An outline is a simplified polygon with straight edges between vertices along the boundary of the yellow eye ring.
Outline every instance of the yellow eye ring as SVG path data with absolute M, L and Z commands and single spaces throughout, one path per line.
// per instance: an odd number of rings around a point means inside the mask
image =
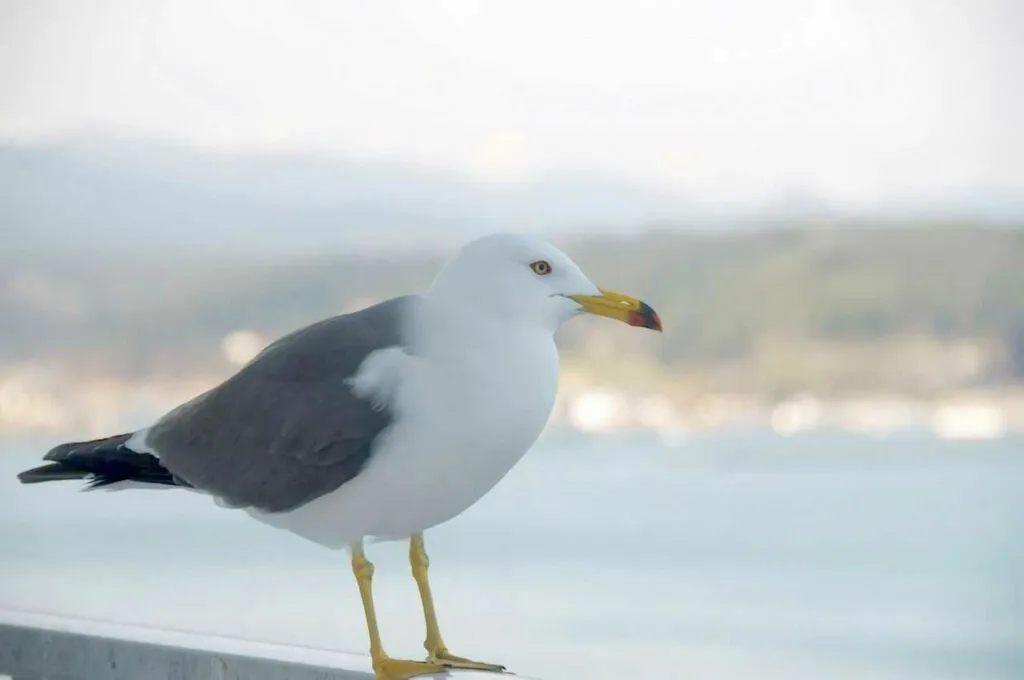
M 545 260 L 540 260 L 533 262 L 529 265 L 532 271 L 538 275 L 545 276 L 552 272 L 552 268 L 549 262 Z

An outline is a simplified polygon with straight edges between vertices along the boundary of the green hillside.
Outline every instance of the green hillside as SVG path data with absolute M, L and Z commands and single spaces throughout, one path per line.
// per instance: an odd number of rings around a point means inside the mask
M 810 228 L 693 234 L 667 231 L 621 240 L 598 238 L 560 242 L 600 285 L 640 295 L 658 309 L 666 326 L 664 336 L 635 333 L 598 320 L 569 324 L 560 337 L 570 362 L 628 351 L 667 375 L 678 374 L 728 387 L 769 390 L 793 389 L 802 385 L 835 390 L 884 387 L 936 389 L 953 384 L 998 384 L 1024 380 L 1024 234 L 1021 230 L 974 229 L 968 225 L 904 227 L 871 225 L 854 228 Z M 219 365 L 219 340 L 229 331 L 249 327 L 272 337 L 357 302 L 396 294 L 425 285 L 438 264 L 436 256 L 413 260 L 226 261 L 195 257 L 186 260 L 114 262 L 94 257 L 80 261 L 8 261 L 0 275 L 0 311 L 5 321 L 0 343 L 0 363 L 47 355 L 112 373 L 146 375 Z

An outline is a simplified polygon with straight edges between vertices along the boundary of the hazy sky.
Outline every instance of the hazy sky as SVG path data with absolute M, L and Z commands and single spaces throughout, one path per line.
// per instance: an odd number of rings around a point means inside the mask
M 104 1 L 0 0 L 0 139 L 23 141 L 87 129 L 150 134 L 219 149 L 305 150 L 361 156 L 383 156 L 463 171 L 497 181 L 580 167 L 646 179 L 713 199 L 750 198 L 790 189 L 810 190 L 837 201 L 858 203 L 907 194 L 936 196 L 985 190 L 1024 191 L 1024 144 L 1020 130 L 1024 112 L 1024 14 L 1015 0 L 698 0 L 666 2 L 420 0 L 398 1 Z

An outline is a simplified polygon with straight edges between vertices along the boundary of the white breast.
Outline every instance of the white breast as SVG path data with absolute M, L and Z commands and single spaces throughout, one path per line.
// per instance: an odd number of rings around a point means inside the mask
M 401 378 L 395 394 L 399 415 L 395 425 L 382 436 L 379 446 L 362 474 L 336 491 L 284 516 L 253 516 L 337 549 L 366 536 L 398 539 L 447 521 L 470 507 L 499 482 L 530 448 L 547 423 L 556 396 L 558 379 L 558 355 L 551 335 L 543 333 L 523 333 L 518 337 L 495 337 L 485 351 L 461 351 L 426 357 L 402 357 Z

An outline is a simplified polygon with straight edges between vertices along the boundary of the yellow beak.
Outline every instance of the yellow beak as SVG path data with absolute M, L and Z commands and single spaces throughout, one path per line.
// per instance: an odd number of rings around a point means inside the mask
M 581 305 L 586 312 L 620 321 L 632 326 L 642 327 L 658 331 L 662 331 L 661 321 L 657 313 L 647 304 L 633 297 L 605 289 L 600 289 L 601 295 L 596 296 L 582 295 L 573 295 L 569 297 Z

